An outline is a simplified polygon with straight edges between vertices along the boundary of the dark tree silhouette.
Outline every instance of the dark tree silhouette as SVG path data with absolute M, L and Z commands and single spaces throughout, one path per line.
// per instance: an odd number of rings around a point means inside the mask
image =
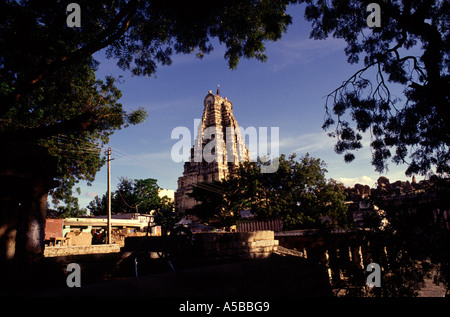
M 326 103 L 326 118 L 323 128 L 328 129 L 334 126 L 334 130 L 328 135 L 338 138 L 334 149 L 339 154 L 343 154 L 346 162 L 352 161 L 355 157 L 352 152 L 362 147 L 362 133 L 367 132 L 371 133 L 372 163 L 378 172 L 387 171 L 389 158 L 396 164 L 404 163 L 408 165 L 406 175 L 420 174 L 424 175 L 433 171 L 439 174 L 446 174 L 450 172 L 450 114 L 448 110 L 450 89 L 449 76 L 450 5 L 448 1 L 436 0 L 432 1 L 418 0 L 387 1 L 379 2 L 381 10 L 381 26 L 370 29 L 367 24 L 367 6 L 371 1 L 338 1 L 306 0 L 305 18 L 312 23 L 311 37 L 315 39 L 324 39 L 330 36 L 343 39 L 348 43 L 345 49 L 349 64 L 356 64 L 362 59 L 364 66 L 328 95 Z M 400 98 L 391 93 L 393 83 L 402 86 L 405 94 Z M 373 78 L 369 73 L 376 73 Z M 352 126 L 352 120 L 357 126 Z

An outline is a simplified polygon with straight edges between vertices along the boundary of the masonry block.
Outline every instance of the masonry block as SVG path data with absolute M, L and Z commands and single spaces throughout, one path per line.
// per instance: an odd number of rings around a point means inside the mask
M 243 258 L 247 258 L 247 259 L 268 257 L 278 245 L 278 240 L 274 240 L 274 232 L 266 230 L 266 231 L 245 232 L 233 233 L 201 233 L 195 234 L 195 240 L 197 245 L 200 249 L 200 253 L 209 258 L 228 257 L 238 255 Z

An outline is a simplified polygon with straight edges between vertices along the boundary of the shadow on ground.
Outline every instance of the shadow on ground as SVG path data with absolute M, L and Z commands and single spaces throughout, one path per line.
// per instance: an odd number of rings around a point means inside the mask
M 255 297 L 259 296 L 276 297 L 332 296 L 331 290 L 325 268 L 302 258 L 289 256 L 274 255 L 266 259 L 242 261 L 231 263 L 211 265 L 193 268 L 155 273 L 144 276 L 115 279 L 89 284 L 83 283 L 83 270 L 81 274 L 81 288 L 62 288 L 42 290 L 33 295 L 38 296 L 130 296 L 173 297 L 186 296 L 193 297 L 197 296 L 206 297 Z

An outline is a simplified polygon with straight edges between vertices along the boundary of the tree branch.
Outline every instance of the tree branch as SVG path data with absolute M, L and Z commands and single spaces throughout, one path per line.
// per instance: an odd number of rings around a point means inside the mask
M 32 91 L 36 84 L 40 82 L 58 69 L 78 62 L 83 59 L 108 46 L 125 34 L 129 28 L 132 20 L 135 15 L 142 0 L 131 0 L 117 15 L 104 31 L 103 31 L 93 40 L 81 48 L 67 55 L 55 59 L 48 63 L 31 79 L 25 82 L 19 83 L 11 93 L 2 98 L 1 103 L 0 116 L 6 113 L 21 99 L 23 95 Z
M 73 118 L 69 120 L 60 122 L 53 125 L 47 126 L 41 126 L 39 127 L 16 131 L 10 131 L 0 134 L 0 139 L 7 140 L 10 142 L 32 142 L 41 139 L 47 138 L 54 135 L 77 131 L 91 131 L 95 130 L 97 126 L 96 121 L 98 120 L 98 116 L 94 112 L 88 111 L 84 113 Z

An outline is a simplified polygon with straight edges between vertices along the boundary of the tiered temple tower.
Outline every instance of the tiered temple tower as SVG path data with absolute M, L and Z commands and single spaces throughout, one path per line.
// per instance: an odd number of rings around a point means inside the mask
M 198 127 L 194 145 L 191 149 L 190 162 L 185 162 L 183 176 L 179 177 L 178 182 L 178 188 L 175 194 L 175 204 L 180 212 L 184 212 L 196 205 L 196 200 L 186 195 L 192 191 L 192 186 L 201 182 L 211 182 L 215 180 L 219 181 L 231 174 L 235 173 L 240 163 L 249 159 L 249 152 L 241 135 L 241 131 L 233 114 L 233 104 L 225 97 L 221 97 L 218 89 L 215 96 L 210 90 L 204 100 L 204 109 L 202 119 Z

